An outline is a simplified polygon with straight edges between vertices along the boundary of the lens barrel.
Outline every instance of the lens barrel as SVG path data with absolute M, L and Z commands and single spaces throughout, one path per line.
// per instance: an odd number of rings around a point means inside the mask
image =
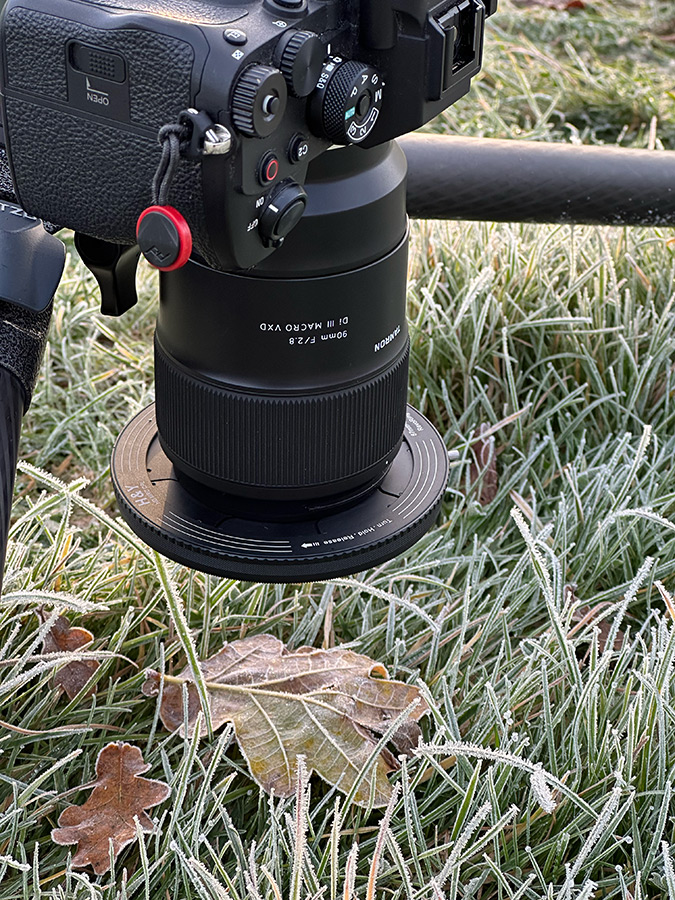
M 309 180 L 310 203 L 304 220 L 273 259 L 275 270 L 237 274 L 221 273 L 193 262 L 181 270 L 163 276 L 156 342 L 156 400 L 158 429 L 162 447 L 180 475 L 225 496 L 244 497 L 252 501 L 297 502 L 332 497 L 341 503 L 346 495 L 380 483 L 398 451 L 405 425 L 409 346 L 406 319 L 407 229 L 405 205 L 405 162 L 397 145 L 366 152 L 357 149 L 329 152 L 330 178 L 323 182 L 321 170 Z M 326 274 L 326 253 L 330 248 L 341 270 Z M 335 179 L 335 164 L 342 153 L 340 179 Z M 351 248 L 344 254 L 344 232 L 350 235 Z M 319 184 L 320 201 L 313 197 Z
M 156 404 L 138 414 L 121 434 L 112 456 L 112 476 L 122 515 L 141 539 L 176 561 L 212 574 L 268 582 L 295 582 L 344 576 L 384 563 L 413 546 L 436 520 L 448 477 L 447 452 L 442 438 L 420 413 L 406 405 L 409 347 L 406 313 L 407 254 L 406 161 L 398 146 L 392 144 L 371 150 L 355 148 L 328 151 L 309 168 L 307 212 L 281 248 L 251 272 L 221 273 L 193 261 L 180 270 L 162 275 L 156 345 Z

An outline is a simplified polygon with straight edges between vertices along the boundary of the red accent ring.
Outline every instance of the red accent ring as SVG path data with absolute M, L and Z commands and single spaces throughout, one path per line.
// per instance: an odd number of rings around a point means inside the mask
M 170 272 L 182 268 L 190 259 L 193 249 L 193 240 L 190 228 L 185 218 L 178 210 L 171 206 L 164 206 L 154 205 L 144 210 L 138 220 L 136 232 L 138 237 L 140 226 L 147 215 L 152 213 L 161 214 L 173 224 L 178 234 L 180 250 L 177 259 L 171 266 L 165 267 L 152 266 L 162 272 Z

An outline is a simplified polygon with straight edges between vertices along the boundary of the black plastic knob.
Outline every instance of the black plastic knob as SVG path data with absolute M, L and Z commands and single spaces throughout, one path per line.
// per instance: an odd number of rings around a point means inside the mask
M 307 0 L 264 0 L 264 5 L 272 12 L 285 12 L 296 15 L 307 10 Z
M 273 191 L 265 208 L 261 215 L 258 228 L 260 236 L 266 246 L 271 247 L 279 247 L 287 236 L 299 222 L 305 212 L 307 201 L 307 194 L 300 185 L 292 181 L 286 181 Z
M 283 36 L 277 47 L 274 60 L 283 74 L 291 94 L 299 98 L 307 97 L 316 87 L 322 72 L 324 61 L 326 57 L 326 48 L 317 34 L 309 31 L 292 31 Z
M 310 101 L 309 109 L 310 123 L 314 133 L 338 144 L 358 144 L 369 136 L 376 124 L 382 107 L 384 84 L 380 75 L 373 67 L 356 61 L 343 62 L 340 58 L 330 58 L 325 64 L 316 89 Z
M 232 120 L 238 131 L 246 135 L 256 137 L 266 137 L 273 133 L 282 121 L 287 105 L 288 91 L 284 77 L 278 69 L 262 65 L 254 65 L 245 70 L 235 85 L 232 98 Z

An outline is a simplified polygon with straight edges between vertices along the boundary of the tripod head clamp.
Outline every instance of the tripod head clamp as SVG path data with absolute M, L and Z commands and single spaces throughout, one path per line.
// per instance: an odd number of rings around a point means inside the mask
M 65 248 L 62 242 L 46 231 L 41 221 L 25 212 L 18 204 L 0 200 L 0 259 L 11 261 L 11 264 L 0 265 L 0 299 L 38 314 L 48 308 L 55 293 L 62 275 L 65 261 Z

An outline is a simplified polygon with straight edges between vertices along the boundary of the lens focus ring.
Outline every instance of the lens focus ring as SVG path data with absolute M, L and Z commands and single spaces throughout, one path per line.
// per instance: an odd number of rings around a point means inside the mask
M 398 446 L 404 429 L 408 371 L 409 347 L 384 371 L 363 383 L 330 393 L 277 396 L 239 392 L 199 380 L 185 372 L 156 342 L 157 421 L 163 447 L 170 457 L 188 471 L 197 472 L 204 483 L 220 482 L 224 491 L 231 485 L 279 489 L 293 489 L 335 484 L 360 472 L 366 472 L 387 458 Z

